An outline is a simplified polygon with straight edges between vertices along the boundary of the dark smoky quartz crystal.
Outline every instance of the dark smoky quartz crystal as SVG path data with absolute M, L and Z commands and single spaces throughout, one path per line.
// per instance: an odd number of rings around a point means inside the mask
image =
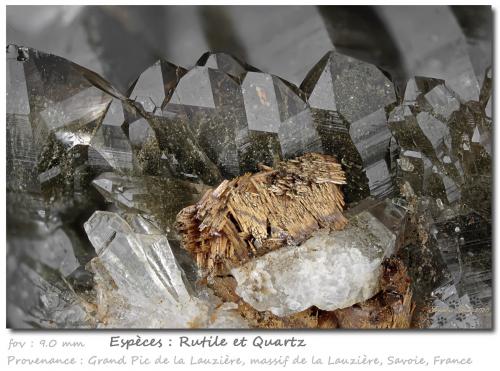
M 38 214 L 45 208 L 63 213 L 66 208 L 85 207 L 89 197 L 85 185 L 92 177 L 87 164 L 89 146 L 112 99 L 114 91 L 105 91 L 93 73 L 61 58 L 25 48 L 21 48 L 11 45 L 7 49 L 8 86 L 7 103 L 7 170 L 10 175 L 7 187 L 9 196 L 15 197 L 17 205 L 23 201 L 22 211 Z
M 463 102 L 453 91 L 448 88 L 443 80 L 415 77 L 408 82 L 402 104 L 395 107 L 389 114 L 388 124 L 391 131 L 401 148 L 401 155 L 398 161 L 398 178 L 403 181 L 407 180 L 418 194 L 431 196 L 445 203 L 452 204 L 465 203 L 470 207 L 484 215 L 489 214 L 489 200 L 481 200 L 481 195 L 490 195 L 491 177 L 491 145 L 489 120 L 485 113 L 484 103 L 472 101 Z M 476 193 L 470 189 L 479 187 L 483 187 L 487 192 Z
M 242 39 L 240 53 L 208 52 L 185 68 L 161 58 L 141 56 L 141 66 L 151 64 L 128 85 L 122 82 L 119 90 L 96 73 L 60 57 L 18 45 L 7 46 L 6 149 L 8 322 L 12 328 L 55 327 L 188 327 L 250 327 L 259 318 L 265 323 L 288 323 L 292 317 L 281 317 L 224 300 L 216 280 L 232 282 L 232 276 L 206 278 L 184 246 L 175 220 L 182 209 L 200 212 L 199 203 L 202 198 L 217 198 L 228 182 L 249 172 L 270 171 L 280 162 L 314 152 L 334 156 L 346 177 L 342 187 L 346 215 L 367 214 L 372 222 L 362 230 L 377 229 L 405 264 L 415 307 L 411 328 L 492 328 L 492 290 L 492 100 L 493 80 L 491 60 L 470 59 L 468 50 L 484 51 L 484 33 L 475 33 L 463 19 L 452 27 L 465 27 L 466 36 L 451 34 L 422 47 L 426 39 L 415 36 L 415 45 L 430 55 L 425 61 L 404 43 L 417 25 L 404 25 L 393 17 L 399 10 L 384 8 L 361 17 L 364 32 L 374 23 L 401 32 L 396 41 L 408 52 L 393 64 L 356 48 L 332 48 L 330 33 L 342 31 L 342 24 L 332 28 L 328 12 L 309 9 L 296 31 L 284 22 L 275 39 L 242 38 L 252 19 L 262 17 L 266 31 L 276 20 L 276 9 L 253 12 L 239 23 L 234 22 L 243 10 L 234 8 L 219 20 Z M 276 63 L 255 63 L 286 48 L 276 40 L 290 41 L 300 33 L 304 38 L 278 58 L 286 73 L 276 75 Z M 312 318 L 331 313 L 311 307 Z M 367 61 L 383 61 L 392 74 Z M 294 7 L 287 11 L 292 19 L 302 19 Z M 215 15 L 205 8 L 200 16 L 209 18 Z M 308 21 L 323 17 L 319 28 Z M 340 44 L 346 36 L 340 33 L 333 38 Z M 352 245 L 357 238 L 341 233 Z M 201 44 L 215 42 L 208 36 Z M 448 12 L 440 17 L 449 22 Z
M 348 201 L 358 201 L 370 195 L 382 198 L 393 193 L 393 181 L 390 171 L 389 149 L 391 134 L 387 127 L 386 109 L 397 102 L 392 82 L 375 66 L 337 52 L 329 52 L 315 65 L 303 82 L 301 87 L 307 96 L 313 119 L 321 139 L 322 150 L 326 153 L 336 155 L 344 165 L 350 181 L 346 187 L 346 196 Z

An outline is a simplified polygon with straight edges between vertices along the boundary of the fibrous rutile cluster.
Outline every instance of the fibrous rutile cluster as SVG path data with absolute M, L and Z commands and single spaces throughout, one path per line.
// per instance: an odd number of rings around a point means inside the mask
M 309 153 L 295 159 L 281 162 L 275 169 L 261 165 L 262 170 L 254 174 L 249 173 L 231 180 L 225 180 L 215 189 L 207 191 L 199 202 L 182 210 L 177 217 L 178 230 L 183 236 L 184 247 L 194 256 L 199 267 L 213 274 L 225 274 L 230 268 L 243 264 L 253 257 L 259 256 L 288 244 L 300 243 L 320 228 L 329 227 L 340 230 L 348 221 L 342 214 L 344 202 L 340 185 L 345 184 L 345 177 L 340 165 L 333 156 L 314 153 Z

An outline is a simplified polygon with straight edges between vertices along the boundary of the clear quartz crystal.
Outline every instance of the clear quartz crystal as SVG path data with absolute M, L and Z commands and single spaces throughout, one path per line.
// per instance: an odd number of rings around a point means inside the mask
M 97 295 L 97 317 L 102 327 L 133 328 L 176 328 L 222 326 L 237 323 L 243 328 L 245 321 L 230 307 L 215 308 L 219 300 L 208 292 L 203 295 L 195 293 L 177 262 L 173 254 L 166 236 L 156 232 L 153 227 L 148 229 L 151 233 L 145 233 L 145 228 L 136 231 L 122 218 L 116 214 L 108 212 L 96 212 L 85 224 L 85 229 L 97 253 L 97 257 L 90 262 L 90 266 L 95 276 Z

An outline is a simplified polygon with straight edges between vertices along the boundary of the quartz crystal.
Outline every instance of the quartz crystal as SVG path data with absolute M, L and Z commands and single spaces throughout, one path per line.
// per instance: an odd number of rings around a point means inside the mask
M 489 120 L 483 113 L 479 102 L 461 103 L 459 97 L 449 89 L 443 80 L 415 77 L 408 82 L 402 104 L 394 108 L 389 116 L 388 124 L 400 147 L 400 157 L 397 161 L 399 168 L 397 172 L 400 181 L 408 181 L 417 194 L 432 196 L 444 203 L 455 204 L 461 201 L 486 213 L 489 206 L 483 201 L 478 201 L 470 190 L 480 182 L 482 187 L 489 188 L 491 177 L 487 170 L 491 159 L 489 131 Z M 477 164 L 481 164 L 482 172 L 479 177 Z
M 475 212 L 470 214 L 454 218 L 445 222 L 436 223 L 432 228 L 433 236 L 438 246 L 440 254 L 447 268 L 447 276 L 444 284 L 435 290 L 433 305 L 437 308 L 431 322 L 431 327 L 446 328 L 475 328 L 491 325 L 492 297 L 492 290 L 491 286 L 492 272 L 491 229 L 484 219 Z
M 470 55 L 470 50 L 483 54 L 484 40 L 453 20 L 451 10 L 419 10 L 416 14 L 437 20 L 428 31 L 413 21 L 403 22 L 398 8 L 381 8 L 373 13 L 404 54 L 389 64 L 391 74 L 368 62 L 388 59 L 342 45 L 341 26 L 332 27 L 325 9 L 290 7 L 288 22 L 276 22 L 279 8 L 256 8 L 242 18 L 243 9 L 224 10 L 224 17 L 210 9 L 199 10 L 201 19 L 216 19 L 229 27 L 228 37 L 241 47 L 235 53 L 209 52 L 178 65 L 181 58 L 163 59 L 137 50 L 137 60 L 123 63 L 138 69 L 133 73 L 96 66 L 114 85 L 96 73 L 55 55 L 16 45 L 7 46 L 6 148 L 7 252 L 7 326 L 18 328 L 412 328 L 492 328 L 492 284 L 491 203 L 493 136 L 491 59 Z M 225 50 L 208 34 L 206 39 L 192 38 L 203 49 Z M 439 32 L 444 21 L 451 31 L 434 40 L 427 32 Z M 88 54 L 93 61 L 106 60 L 113 52 L 99 49 L 100 56 Z M 102 26 L 107 19 L 116 20 L 97 11 L 95 23 Z M 262 20 L 262 29 L 245 37 L 258 18 Z M 364 33 L 372 19 L 365 14 L 360 20 Z M 74 32 L 82 32 L 81 19 L 77 17 Z M 178 46 L 188 36 L 175 34 Z M 190 37 L 200 32 L 196 27 L 186 31 Z M 335 51 L 330 38 L 340 43 Z M 148 41 L 159 37 L 152 31 Z
M 389 164 L 386 159 L 391 137 L 387 124 L 385 107 L 395 103 L 396 99 L 393 84 L 381 71 L 372 65 L 336 52 L 328 52 L 313 68 L 302 83 L 301 87 L 307 95 L 314 122 L 320 136 L 322 148 L 325 153 L 336 155 L 345 166 L 350 181 L 346 187 L 346 196 L 349 201 L 358 201 L 369 195 L 382 198 L 392 193 L 392 178 L 389 172 Z
M 103 83 L 97 75 L 61 58 L 26 48 L 20 48 L 10 45 L 7 49 L 7 144 L 7 170 L 10 175 L 7 186 L 9 198 L 13 200 L 8 206 L 23 205 L 22 212 L 36 214 L 39 208 L 57 209 L 62 212 L 68 208 L 85 208 L 90 200 L 85 183 L 91 175 L 87 166 L 88 148 L 112 98 L 113 90 Z
M 208 293 L 199 293 L 207 297 L 201 299 L 196 296 L 173 255 L 166 236 L 151 228 L 148 234 L 143 230 L 135 230 L 118 215 L 107 212 L 97 212 L 85 223 L 85 228 L 91 242 L 96 250 L 97 257 L 90 261 L 90 268 L 95 275 L 97 298 L 97 319 L 107 327 L 131 328 L 133 327 L 146 328 L 208 327 L 217 319 L 216 325 L 238 324 L 238 327 L 244 326 L 244 322 L 231 307 L 214 308 L 219 300 Z
M 123 176 L 113 173 L 103 173 L 93 180 L 92 184 L 106 199 L 124 212 L 144 214 L 156 220 L 156 223 L 166 232 L 170 235 L 175 234 L 175 230 L 173 226 L 177 211 L 199 199 L 207 188 L 202 185 L 182 180 L 150 176 L 135 177 L 129 176 Z
M 217 165 L 224 177 L 232 177 L 240 175 L 247 171 L 255 171 L 259 162 L 269 165 L 282 158 L 289 158 L 318 149 L 319 138 L 311 122 L 311 116 L 306 103 L 291 86 L 275 76 L 251 70 L 235 79 L 234 74 L 227 65 L 212 65 L 206 63 L 192 69 L 181 78 L 172 96 L 164 108 L 164 112 L 176 113 L 190 131 L 194 134 L 194 138 L 213 163 Z

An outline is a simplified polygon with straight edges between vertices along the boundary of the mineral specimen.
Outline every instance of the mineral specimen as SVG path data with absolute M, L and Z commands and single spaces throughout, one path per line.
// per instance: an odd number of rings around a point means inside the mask
M 330 311 L 341 308 L 345 308 L 368 299 L 375 295 L 380 290 L 379 283 L 382 261 L 396 251 L 396 235 L 374 216 L 366 210 L 349 218 L 347 226 L 342 230 L 331 231 L 324 229 L 316 232 L 299 246 L 284 247 L 252 260 L 239 267 L 234 268 L 230 271 L 237 281 L 236 293 L 256 309 L 262 311 L 267 310 L 279 316 L 287 315 L 301 311 L 314 305 L 320 309 Z
M 336 52 L 328 52 L 311 70 L 301 85 L 308 98 L 315 124 L 320 135 L 323 152 L 337 156 L 345 168 L 349 181 L 346 187 L 347 201 L 358 201 L 370 195 L 382 198 L 392 193 L 392 180 L 386 159 L 391 137 L 387 124 L 385 107 L 397 102 L 392 83 L 382 72 L 372 65 Z
M 226 53 L 206 53 L 188 70 L 162 59 L 148 67 L 122 94 L 97 74 L 59 57 L 10 44 L 7 49 L 7 233 L 8 323 L 10 327 L 104 327 L 345 328 L 489 328 L 492 324 L 491 214 L 492 154 L 492 70 L 480 68 L 488 62 L 470 64 L 459 36 L 458 59 L 439 67 L 423 64 L 422 71 L 442 70 L 438 75 L 411 77 L 403 92 L 401 80 L 406 70 L 395 78 L 366 61 L 364 53 L 343 54 L 331 50 L 311 70 L 299 87 L 277 76 L 261 71 Z M 449 61 L 451 48 L 447 43 L 441 56 L 435 44 L 428 47 L 437 62 Z M 304 64 L 293 73 L 295 84 L 312 65 L 312 55 L 306 55 Z M 246 56 L 248 61 L 260 60 L 258 56 Z
M 271 165 L 279 159 L 293 157 L 319 148 L 314 146 L 319 140 L 315 129 L 310 124 L 310 113 L 306 103 L 293 89 L 290 85 L 275 76 L 259 72 L 249 66 L 244 68 L 245 73 L 234 77 L 232 70 L 227 70 L 227 65 L 210 65 L 199 61 L 199 64 L 181 77 L 173 94 L 165 106 L 163 115 L 175 115 L 189 128 L 197 142 L 213 163 L 219 167 L 223 176 L 230 177 L 241 175 L 247 171 L 256 171 L 258 162 Z M 222 54 L 214 57 L 223 58 Z
M 157 108 L 160 109 L 164 104 L 166 99 L 170 98 L 179 80 L 186 72 L 182 67 L 174 65 L 164 60 L 159 60 L 140 75 L 138 79 L 134 82 L 130 97 L 136 103 L 146 112 L 153 113 Z
M 276 169 L 265 167 L 263 171 L 255 174 L 247 174 L 229 181 L 222 182 L 216 189 L 208 191 L 198 203 L 181 211 L 177 217 L 178 229 L 183 236 L 184 248 L 190 251 L 199 266 L 211 274 L 225 274 L 233 267 L 241 265 L 249 259 L 286 245 L 303 241 L 314 231 L 322 227 L 342 228 L 346 221 L 342 214 L 343 197 L 338 185 L 345 183 L 344 175 L 339 164 L 330 156 L 310 153 L 296 159 L 280 163 Z
M 24 218 L 19 212 L 26 213 L 32 217 L 41 209 L 63 212 L 72 208 L 72 214 L 89 206 L 91 196 L 83 185 L 91 175 L 86 162 L 89 146 L 112 97 L 110 94 L 118 94 L 103 82 L 94 73 L 61 58 L 29 49 L 9 45 L 7 49 L 8 88 L 7 103 L 7 170 L 10 175 L 7 186 L 9 202 L 9 207 L 23 205 L 18 211 L 10 214 Z
M 153 227 L 149 227 L 149 233 L 145 233 L 144 229 L 136 230 L 118 215 L 107 212 L 96 212 L 84 226 L 98 256 L 89 262 L 96 284 L 97 298 L 95 316 L 101 326 L 125 328 L 161 328 L 227 326 L 245 327 L 245 323 L 230 306 L 217 308 L 218 300 L 209 293 L 197 293 L 206 297 L 198 299 L 173 255 L 166 236 Z
M 197 201 L 208 188 L 208 187 L 201 184 L 193 183 L 183 180 L 161 177 L 147 176 L 137 177 L 120 175 L 113 173 L 103 173 L 92 181 L 92 185 L 110 202 L 114 203 L 116 207 L 124 212 L 140 214 L 146 215 L 156 221 L 156 224 L 161 227 L 163 231 L 171 237 L 175 235 L 174 221 L 179 210 Z
M 336 310 L 334 314 L 337 319 L 339 327 L 344 328 L 369 329 L 372 328 L 410 328 L 412 317 L 415 308 L 412 298 L 413 296 L 409 277 L 405 265 L 395 257 L 384 260 L 380 282 L 381 290 L 377 295 L 365 301 L 352 306 L 348 308 Z
M 399 185 L 406 180 L 418 195 L 429 195 L 447 204 L 465 203 L 485 215 L 489 213 L 489 200 L 478 200 L 478 194 L 470 190 L 479 187 L 488 188 L 492 178 L 487 175 L 490 161 L 490 145 L 488 121 L 477 102 L 470 101 L 463 104 L 455 92 L 449 89 L 443 80 L 419 77 L 415 77 L 408 82 L 402 104 L 394 108 L 389 117 L 389 126 L 400 147 L 397 176 Z M 478 175 L 478 164 L 486 172 Z M 489 90 L 485 86 L 484 91 Z
M 349 306 L 372 297 L 378 290 L 378 279 L 382 258 L 391 254 L 394 242 L 384 236 L 384 230 L 368 214 L 362 214 L 356 220 L 351 220 L 347 228 L 336 233 L 323 232 L 315 234 L 299 246 L 287 247 L 267 254 L 231 271 L 238 283 L 236 293 L 258 310 L 268 310 L 279 316 L 287 315 L 301 311 L 313 305 L 324 310 L 333 310 Z M 372 234 L 373 241 L 366 237 L 367 233 L 356 227 L 356 225 L 366 225 Z

